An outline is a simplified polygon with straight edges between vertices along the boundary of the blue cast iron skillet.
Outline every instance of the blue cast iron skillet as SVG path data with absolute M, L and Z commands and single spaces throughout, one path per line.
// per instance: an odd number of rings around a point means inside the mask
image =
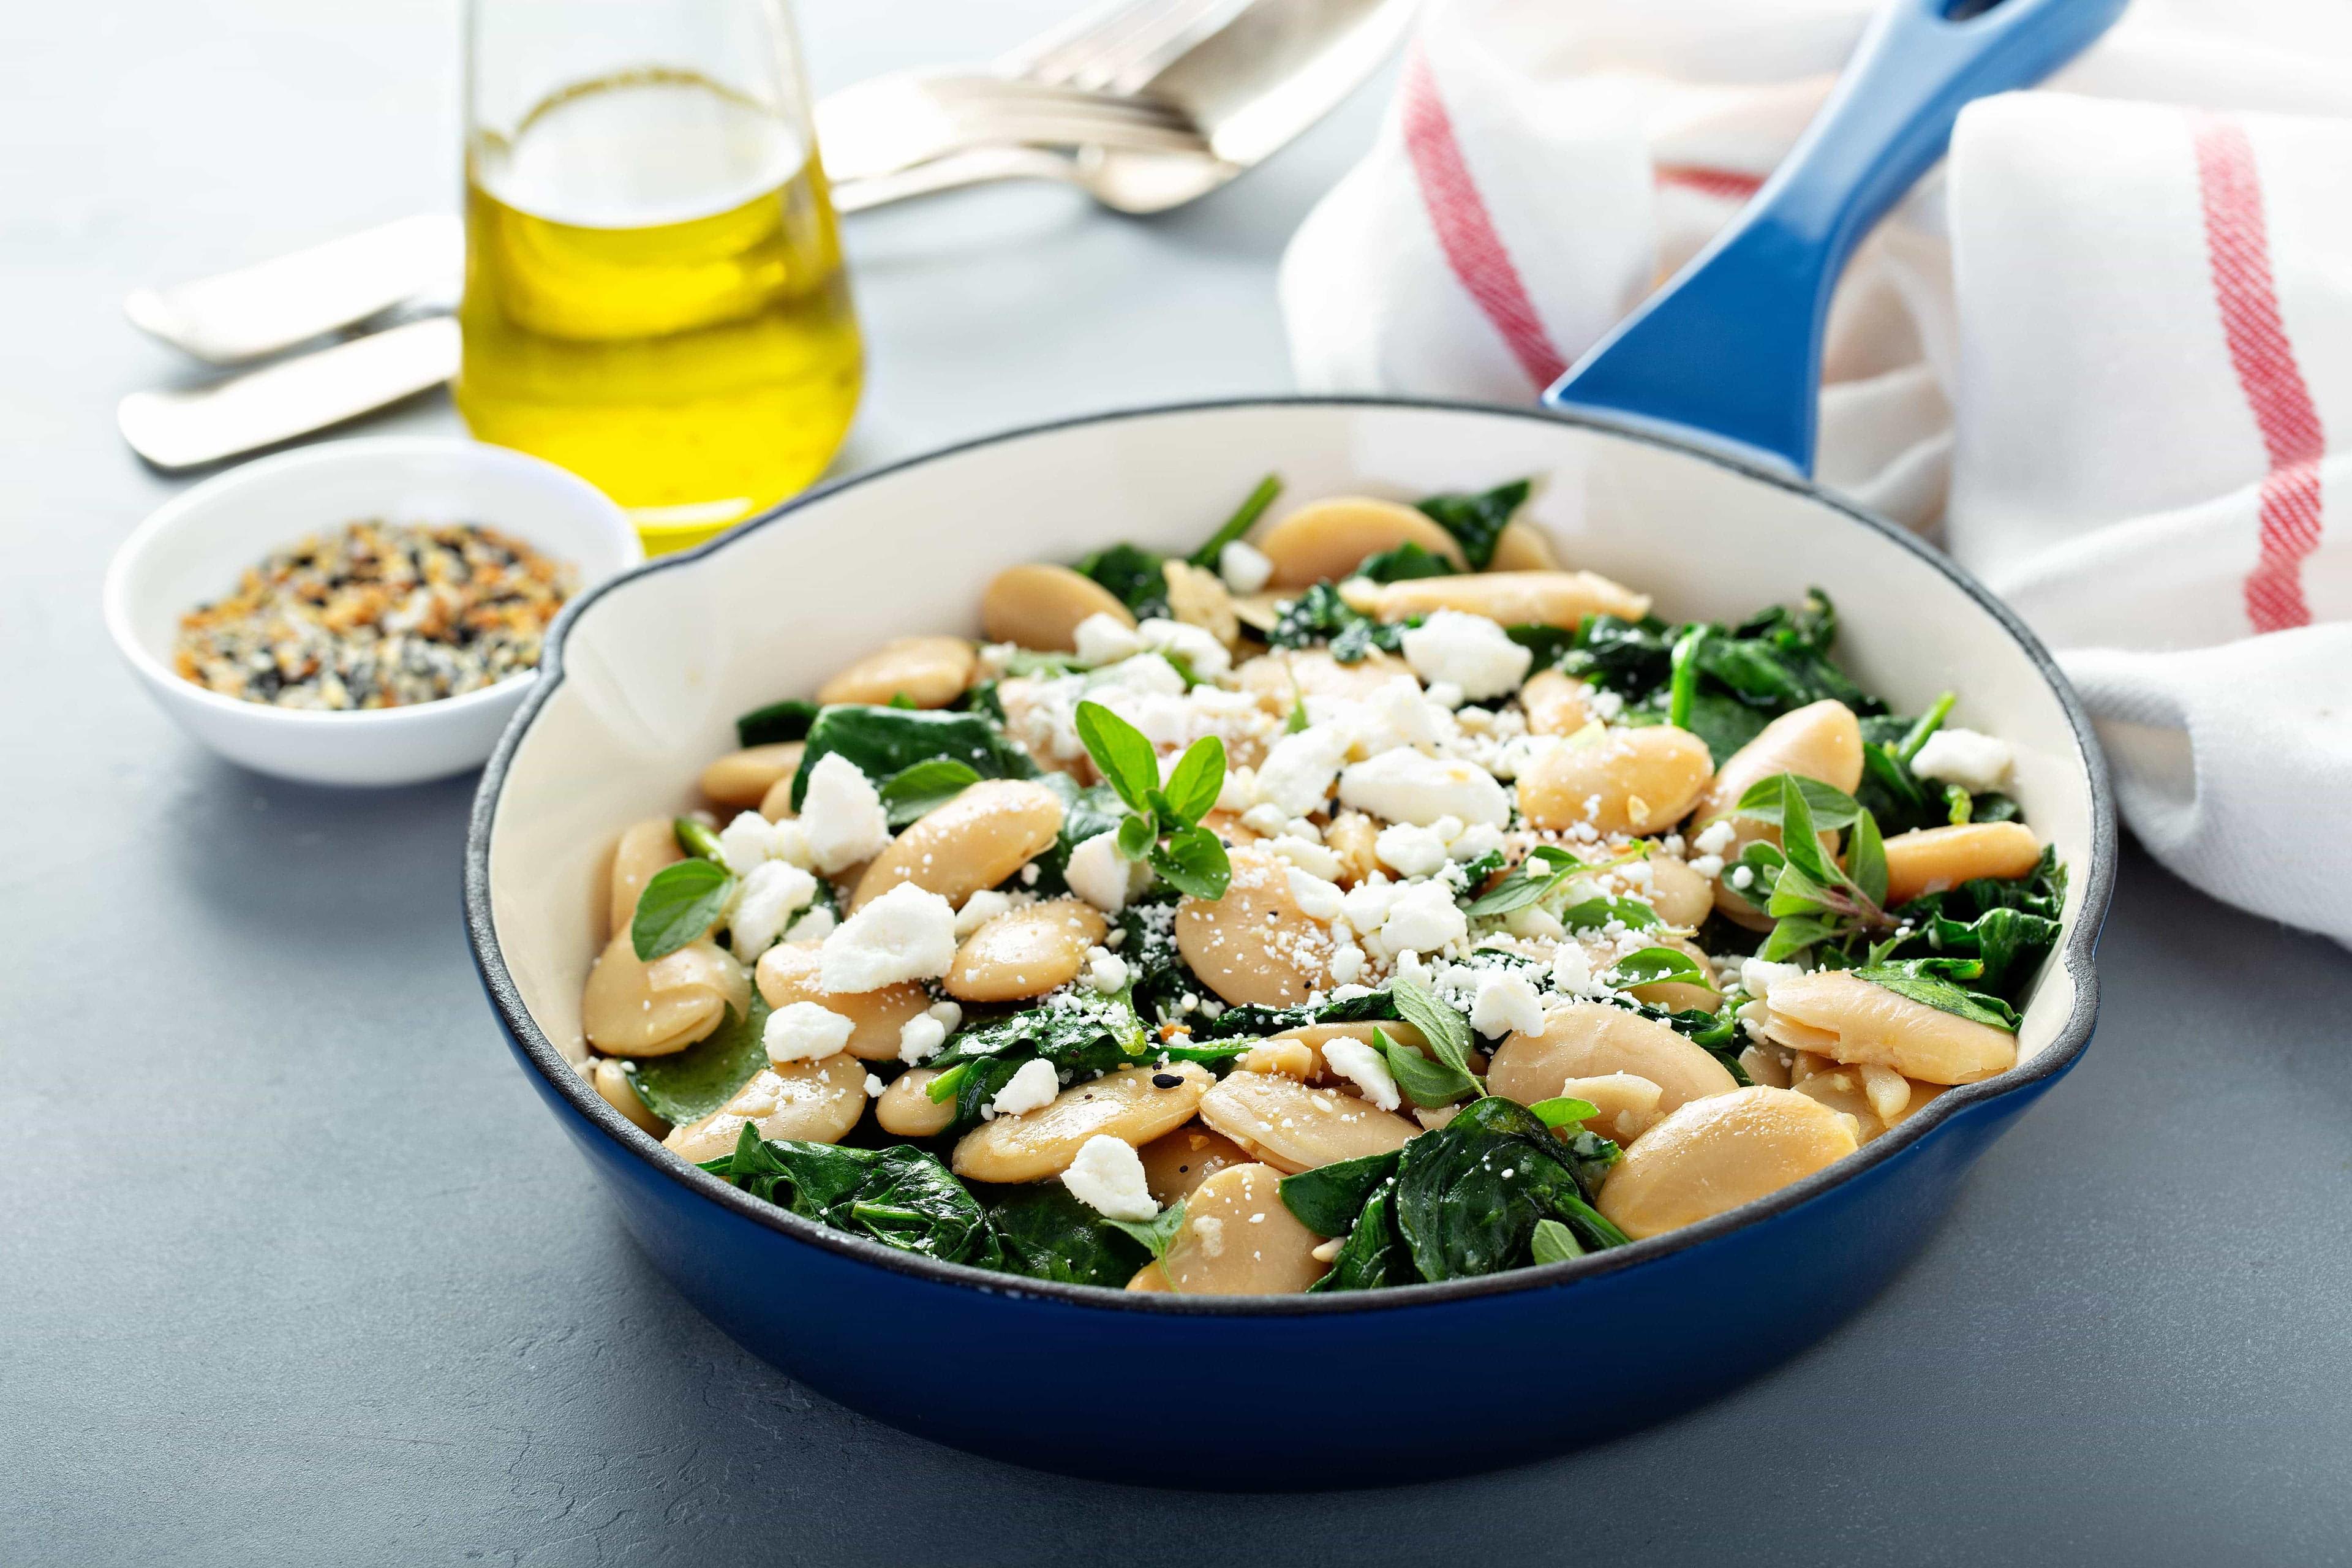
M 2046 653 L 2018 619 L 1967 575 L 1910 536 L 1810 485 L 1812 358 L 1785 406 L 1711 409 L 1697 431 L 1673 414 L 1678 382 L 1615 368 L 1663 315 L 1715 311 L 1702 291 L 1692 307 L 1662 297 L 1554 390 L 1552 413 L 1369 398 L 1247 399 L 1100 416 L 988 438 L 860 475 L 784 505 L 693 552 L 653 562 L 581 597 L 552 632 L 540 679 L 486 768 L 470 823 L 463 896 L 468 937 L 488 999 L 530 1080 L 612 1195 L 633 1236 L 688 1299 L 740 1342 L 820 1393 L 911 1432 L 1012 1462 L 1110 1479 L 1248 1490 L 1352 1485 L 1478 1470 L 1540 1456 L 1665 1416 L 1736 1385 L 1816 1340 L 1866 1302 L 1915 1252 L 1985 1149 L 2080 1058 L 2096 1017 L 2093 951 L 2111 891 L 2116 851 L 2112 793 L 2085 714 Z M 1575 426 L 1676 452 L 1808 500 L 1927 563 L 1967 595 L 2021 651 L 2063 711 L 2088 778 L 2088 851 L 2071 867 L 2081 900 L 2051 964 L 2067 978 L 2072 1007 L 2051 1043 L 2012 1073 L 1951 1091 L 1837 1165 L 1758 1202 L 1670 1234 L 1559 1265 L 1373 1293 L 1194 1300 L 1037 1282 L 925 1259 L 818 1226 L 749 1196 L 661 1149 L 604 1103 L 535 1021 L 502 949 L 490 896 L 493 829 L 518 752 L 565 679 L 565 644 L 583 614 L 628 585 L 707 560 L 865 485 L 1060 432 L 1122 439 L 1160 419 L 1352 408 L 1420 410 L 1434 416 Z M 2032 80 L 2103 28 L 2121 0 L 2018 0 L 1957 22 L 1934 0 L 1895 0 L 1822 119 L 1853 135 L 1854 100 L 1879 101 L 1891 48 L 1901 79 L 1928 61 L 1931 91 L 1910 80 L 1908 109 L 1873 132 L 1892 159 L 1842 156 L 1846 195 L 1825 204 L 1804 167 L 1777 178 L 1717 250 L 1739 258 L 1743 234 L 1793 232 L 1790 213 L 1813 213 L 1811 270 L 1831 275 L 1853 237 L 1939 151 L 1960 97 Z M 1826 302 L 1827 283 L 1800 278 L 1797 297 Z M 1775 297 L 1790 297 L 1784 255 Z

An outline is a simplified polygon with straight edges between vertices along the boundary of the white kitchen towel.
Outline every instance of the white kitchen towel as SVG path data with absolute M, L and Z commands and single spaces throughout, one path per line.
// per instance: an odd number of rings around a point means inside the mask
M 1983 100 L 1963 113 L 1948 163 L 1922 183 L 1859 251 L 1835 297 L 1826 356 L 1819 477 L 1869 507 L 1932 533 L 2019 608 L 2054 647 L 2099 723 L 2131 827 L 2176 872 L 2231 902 L 2352 942 L 2352 837 L 2337 826 L 2352 799 L 2352 5 L 2336 0 L 2139 0 L 2115 30 L 2041 90 Z M 1850 50 L 1874 0 L 1434 0 L 1407 56 L 1396 107 L 1374 150 L 1313 211 L 1284 258 L 1281 296 L 1299 380 L 1309 390 L 1389 391 L 1523 403 L 1713 234 L 1786 153 Z

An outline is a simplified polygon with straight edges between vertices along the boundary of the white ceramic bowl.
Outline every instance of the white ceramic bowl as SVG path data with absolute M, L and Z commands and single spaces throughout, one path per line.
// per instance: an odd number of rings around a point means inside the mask
M 323 444 L 257 460 L 194 486 L 150 515 L 117 551 L 102 589 L 106 624 L 124 658 L 166 713 L 192 735 L 230 760 L 260 772 L 310 783 L 352 785 L 408 784 L 467 771 L 484 762 L 531 681 L 520 675 L 482 690 L 409 708 L 313 712 L 229 699 L 183 679 L 172 668 L 171 651 L 182 615 L 234 589 L 243 570 L 301 537 L 367 519 L 404 523 L 471 522 L 506 532 L 574 567 L 582 592 L 643 560 L 639 537 L 621 509 L 588 482 L 543 460 L 505 448 L 449 437 L 378 437 Z

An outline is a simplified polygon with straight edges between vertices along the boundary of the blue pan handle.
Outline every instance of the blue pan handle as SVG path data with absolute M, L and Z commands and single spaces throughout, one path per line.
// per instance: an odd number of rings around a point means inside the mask
M 1828 100 L 1771 177 L 1723 234 L 1552 385 L 1542 401 L 1561 411 L 1592 410 L 1712 445 L 1772 469 L 1810 477 L 1813 467 L 1823 329 L 1833 287 L 1852 250 L 1875 222 L 1943 154 L 1960 108 L 1976 98 L 2034 84 L 2107 30 L 2128 0 L 1891 0 L 1874 19 Z

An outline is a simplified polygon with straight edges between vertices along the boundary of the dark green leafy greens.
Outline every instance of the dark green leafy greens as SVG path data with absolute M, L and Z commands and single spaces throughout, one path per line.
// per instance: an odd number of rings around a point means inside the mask
M 980 782 L 981 775 L 967 763 L 950 759 L 940 758 L 915 764 L 896 773 L 877 787 L 892 830 L 908 826 L 938 806 L 946 804 L 971 784 Z
M 1130 543 L 1119 543 L 1088 555 L 1076 563 L 1076 570 L 1111 593 L 1138 620 L 1168 616 L 1170 610 L 1161 555 Z
M 625 1070 L 639 1098 L 654 1114 L 678 1126 L 696 1121 L 720 1109 L 768 1063 L 762 1036 L 771 1007 L 755 986 L 751 989 L 747 1012 L 731 1011 L 714 1033 L 676 1053 L 632 1059 Z
M 1074 1196 L 1057 1181 L 1001 1190 L 989 1211 L 990 1228 L 1001 1250 L 1001 1260 L 993 1266 L 1005 1271 L 1058 1283 L 1121 1287 L 1152 1258 L 1147 1246 Z
M 1266 637 L 1272 647 L 1287 650 L 1328 643 L 1330 655 L 1342 665 L 1360 662 L 1373 652 L 1397 652 L 1408 622 L 1381 623 L 1348 605 L 1333 584 L 1320 582 L 1284 604 Z
M 748 1122 L 733 1152 L 704 1166 L 753 1195 L 846 1233 L 866 1237 L 893 1247 L 949 1261 L 1000 1267 L 999 1248 L 988 1217 L 976 1198 L 933 1154 L 907 1143 L 870 1149 L 791 1141 L 762 1140 Z
M 809 729 L 802 761 L 794 776 L 791 798 L 796 810 L 804 801 L 809 776 L 824 755 L 841 753 L 871 780 L 890 780 L 921 763 L 940 760 L 961 763 L 981 778 L 1032 778 L 1038 769 L 1026 752 L 1005 736 L 995 721 L 982 712 L 835 704 L 821 710 Z
M 1456 568 L 1446 559 L 1432 552 L 1417 542 L 1409 541 L 1367 558 L 1357 567 L 1355 574 L 1383 584 L 1415 579 L 1456 574 Z
M 1444 529 L 1460 545 L 1472 571 L 1485 571 L 1492 561 L 1501 533 L 1531 492 L 1531 481 L 1522 479 L 1481 493 L 1433 495 L 1417 503 L 1417 509 Z
M 1402 974 L 1391 982 L 1390 990 L 1402 1020 L 1412 1024 L 1428 1045 L 1428 1056 L 1390 1038 L 1384 1030 L 1374 1030 L 1374 1044 L 1383 1054 L 1397 1085 L 1415 1105 L 1428 1110 L 1452 1104 L 1467 1095 L 1485 1095 L 1484 1084 L 1469 1070 L 1466 1058 L 1475 1043 L 1467 1020 L 1426 984 Z
M 1278 1190 L 1283 1203 L 1300 1222 L 1316 1234 L 1328 1237 L 1346 1236 L 1372 1194 L 1394 1174 L 1402 1151 L 1392 1152 L 1334 1163 L 1282 1178 Z
M 741 715 L 736 721 L 739 744 L 744 748 L 803 740 L 819 710 L 819 704 L 804 700 L 792 699 L 772 703 Z

